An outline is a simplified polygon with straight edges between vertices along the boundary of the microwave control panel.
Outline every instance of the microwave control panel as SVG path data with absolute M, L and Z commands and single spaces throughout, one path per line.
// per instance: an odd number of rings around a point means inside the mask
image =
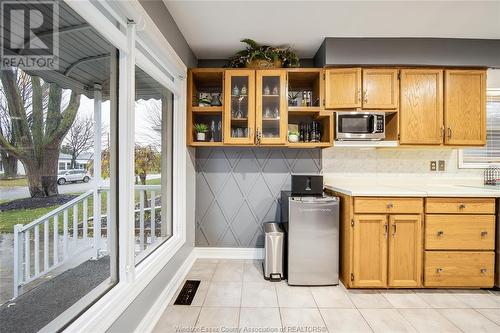
M 375 133 L 383 133 L 384 131 L 385 124 L 385 120 L 383 115 L 376 115 L 376 120 L 375 118 L 376 125 L 376 129 Z

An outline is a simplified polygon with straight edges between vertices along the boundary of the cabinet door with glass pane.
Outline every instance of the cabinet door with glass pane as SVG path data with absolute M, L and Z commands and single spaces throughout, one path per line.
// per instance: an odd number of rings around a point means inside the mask
M 286 70 L 258 70 L 256 73 L 256 132 L 258 144 L 286 144 L 287 132 L 287 111 L 286 74 Z
M 254 130 L 255 120 L 255 70 L 225 70 L 224 109 L 224 143 L 229 144 L 253 144 L 255 132 Z

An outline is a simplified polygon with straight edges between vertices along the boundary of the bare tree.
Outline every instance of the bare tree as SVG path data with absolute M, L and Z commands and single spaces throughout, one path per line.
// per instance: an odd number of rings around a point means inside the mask
M 16 138 L 13 134 L 13 123 L 11 120 L 8 110 L 8 104 L 5 92 L 2 85 L 0 85 L 0 133 L 12 146 L 16 146 Z M 32 90 L 31 86 L 31 82 L 28 75 L 21 71 L 16 71 L 16 83 L 19 89 L 23 106 L 26 110 L 30 110 L 31 106 L 31 98 L 30 98 Z M 0 146 L 0 152 L 1 162 L 3 166 L 5 178 L 12 178 L 17 176 L 18 170 L 18 158 Z M 47 94 L 43 96 L 45 106 L 46 106 Z
M 15 140 L 13 145 L 4 135 L 0 135 L 0 147 L 20 160 L 26 169 L 30 193 L 31 197 L 40 197 L 58 195 L 57 179 L 58 159 L 62 141 L 71 127 L 76 116 L 80 103 L 80 93 L 71 91 L 67 106 L 63 109 L 63 89 L 55 83 L 44 82 L 37 76 L 26 75 L 26 80 L 30 81 L 30 89 L 25 91 L 19 86 L 18 81 L 20 70 L 8 68 L 0 71 L 0 76 L 7 104 L 12 130 L 12 134 Z M 29 101 L 28 106 L 24 101 Z
M 75 120 L 72 126 L 69 130 L 66 136 L 61 150 L 71 155 L 71 168 L 74 169 L 76 168 L 76 160 L 80 154 L 89 150 L 93 146 L 94 130 L 94 123 L 92 117 L 88 117 L 78 116 Z

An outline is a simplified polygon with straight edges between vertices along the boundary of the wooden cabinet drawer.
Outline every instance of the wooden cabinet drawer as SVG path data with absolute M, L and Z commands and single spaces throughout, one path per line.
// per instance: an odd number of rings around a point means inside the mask
M 425 224 L 425 247 L 428 251 L 432 249 L 439 250 L 494 250 L 495 246 L 495 215 L 431 215 L 427 214 Z
M 464 214 L 495 214 L 495 198 L 426 198 L 426 213 L 440 213 L 447 214 L 445 213 L 457 214 L 455 213 Z
M 493 286 L 494 282 L 494 252 L 470 252 L 448 251 L 425 251 L 424 278 L 424 285 L 427 287 L 480 287 L 489 288 Z
M 354 201 L 354 212 L 357 213 L 421 213 L 423 210 L 423 198 L 399 198 L 385 197 L 381 198 L 377 197 L 372 198 L 368 197 L 356 197 Z

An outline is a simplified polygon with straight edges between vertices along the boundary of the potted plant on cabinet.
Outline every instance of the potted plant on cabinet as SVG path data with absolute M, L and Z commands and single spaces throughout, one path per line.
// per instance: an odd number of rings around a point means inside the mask
M 203 123 L 198 123 L 193 126 L 196 133 L 197 142 L 198 141 L 205 141 L 206 139 L 206 132 L 208 132 L 208 125 L 207 125 Z
M 288 138 L 289 142 L 294 143 L 298 142 L 299 140 L 299 133 L 300 132 L 291 130 L 288 134 Z
M 247 67 L 248 68 L 270 68 L 293 67 L 299 67 L 300 65 L 298 56 L 292 51 L 290 47 L 274 47 L 266 45 L 261 45 L 251 39 L 244 39 L 240 41 L 247 45 L 246 49 L 239 51 L 229 59 L 228 67 L 235 68 Z

